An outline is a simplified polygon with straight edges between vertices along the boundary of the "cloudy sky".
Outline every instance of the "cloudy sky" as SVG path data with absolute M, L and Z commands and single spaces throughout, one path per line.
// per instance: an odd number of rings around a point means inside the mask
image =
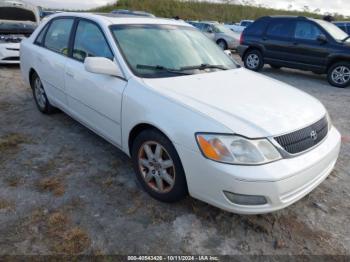
M 327 12 L 337 12 L 346 15 L 350 15 L 350 0 L 231 0 L 232 2 L 237 3 L 241 3 L 248 2 L 256 4 L 260 4 L 271 7 L 276 8 L 286 9 L 291 8 L 300 10 L 307 6 L 313 11 L 318 8 L 320 9 L 322 13 Z M 115 2 L 115 0 L 25 0 L 27 1 L 45 7 L 57 8 L 72 9 L 87 9 Z M 219 2 L 223 0 L 210 0 Z

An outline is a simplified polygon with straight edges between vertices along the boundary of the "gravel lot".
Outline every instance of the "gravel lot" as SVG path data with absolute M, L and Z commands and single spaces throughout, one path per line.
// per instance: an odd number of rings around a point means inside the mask
M 29 88 L 22 83 L 19 68 L 0 66 L 0 250 L 0 254 L 75 254 L 79 253 L 90 254 L 233 254 L 350 254 L 350 88 L 342 90 L 329 86 L 323 76 L 288 69 L 274 70 L 266 66 L 262 73 L 292 85 L 320 99 L 328 109 L 335 125 L 343 135 L 341 154 L 334 171 L 324 183 L 302 200 L 286 209 L 268 215 L 244 216 L 229 213 L 190 198 L 175 204 L 166 204 L 158 202 L 147 195 L 136 181 L 129 159 L 120 151 L 65 114 L 59 112 L 51 116 L 42 115 L 36 108 Z

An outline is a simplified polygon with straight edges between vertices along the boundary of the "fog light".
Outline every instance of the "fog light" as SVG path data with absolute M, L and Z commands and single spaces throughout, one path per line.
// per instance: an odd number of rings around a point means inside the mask
M 267 201 L 265 197 L 263 196 L 251 195 L 247 195 L 237 194 L 225 191 L 224 192 L 225 195 L 232 203 L 240 205 L 263 205 L 267 203 Z

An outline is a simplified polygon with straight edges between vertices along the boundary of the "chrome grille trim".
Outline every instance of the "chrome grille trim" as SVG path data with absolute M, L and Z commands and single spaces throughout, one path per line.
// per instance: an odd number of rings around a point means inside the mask
M 288 154 L 293 156 L 294 155 L 300 154 L 311 149 L 321 143 L 327 136 L 329 129 L 327 115 L 320 120 L 313 124 L 299 130 L 283 135 L 274 137 L 273 140 L 277 143 L 273 143 L 281 149 L 282 149 Z M 315 134 L 316 133 L 317 138 L 311 136 Z

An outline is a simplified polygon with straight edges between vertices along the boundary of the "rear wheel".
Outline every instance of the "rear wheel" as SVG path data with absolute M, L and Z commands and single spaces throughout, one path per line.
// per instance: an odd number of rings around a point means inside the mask
M 250 50 L 245 54 L 244 59 L 244 64 L 246 68 L 255 71 L 259 71 L 263 68 L 264 64 L 263 57 L 260 51 L 255 49 L 251 50 Z
M 328 80 L 328 82 L 335 87 L 344 88 L 350 85 L 350 63 L 346 62 L 338 62 L 340 63 L 336 63 L 329 68 L 327 76 Z
M 32 76 L 31 81 L 31 85 L 35 102 L 39 111 L 40 111 L 45 114 L 51 114 L 54 110 L 54 108 L 50 103 L 47 97 L 44 87 L 40 78 L 37 74 L 38 73 L 34 73 Z
M 133 143 L 132 150 L 132 159 L 135 172 L 139 181 L 143 187 L 150 195 L 158 200 L 165 202 L 172 202 L 179 201 L 187 195 L 187 185 L 184 171 L 179 157 L 171 141 L 161 133 L 153 129 L 147 129 L 139 134 Z
M 221 39 L 217 41 L 217 43 L 222 50 L 227 50 L 228 48 L 227 42 L 224 40 Z

